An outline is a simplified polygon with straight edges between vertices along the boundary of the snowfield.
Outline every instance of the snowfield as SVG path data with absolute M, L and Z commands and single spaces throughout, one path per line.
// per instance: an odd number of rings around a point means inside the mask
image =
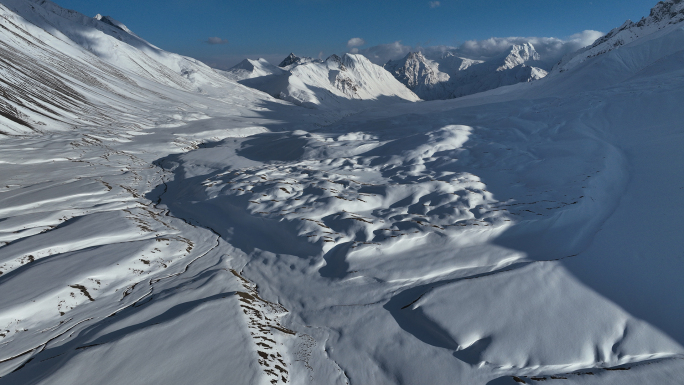
M 678 384 L 684 376 L 684 221 L 684 130 L 684 24 L 679 0 L 661 2 L 640 22 L 628 23 L 558 64 L 546 77 L 449 100 L 423 102 L 384 69 L 355 54 L 320 61 L 289 57 L 278 68 L 263 61 L 246 61 L 227 73 L 158 49 L 109 17 L 90 18 L 43 0 L 0 0 L 0 384 L 518 384 Z

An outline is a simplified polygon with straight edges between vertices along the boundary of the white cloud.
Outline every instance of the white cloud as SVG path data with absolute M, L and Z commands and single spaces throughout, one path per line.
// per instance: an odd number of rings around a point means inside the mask
M 360 50 L 357 52 L 362 54 L 372 62 L 378 64 L 383 65 L 389 60 L 400 58 L 404 56 L 413 50 L 412 46 L 402 45 L 400 40 L 393 43 L 380 45 Z
M 551 62 L 557 62 L 563 56 L 591 44 L 604 34 L 597 31 L 587 30 L 571 36 L 566 39 L 561 39 L 553 37 L 515 37 L 493 38 L 477 41 L 475 40 L 467 41 L 460 46 L 459 50 L 464 56 L 477 59 L 484 59 L 495 56 L 502 53 L 512 45 L 517 44 L 532 43 L 544 61 Z
M 440 1 L 430 1 L 429 4 L 430 8 L 435 8 L 440 6 L 441 5 Z
M 587 30 L 564 39 L 552 37 L 495 37 L 484 40 L 469 40 L 457 47 L 443 46 L 430 46 L 424 47 L 403 45 L 399 40 L 393 43 L 380 45 L 362 49 L 357 51 L 376 64 L 383 65 L 389 60 L 395 60 L 403 57 L 410 52 L 420 51 L 428 56 L 435 55 L 448 51 L 473 59 L 487 59 L 501 54 L 515 44 L 532 43 L 544 62 L 551 66 L 560 60 L 563 56 L 593 43 L 598 38 L 604 34 L 597 31 Z
M 217 37 L 209 37 L 205 42 L 209 44 L 215 45 L 216 44 L 227 44 L 228 42 L 228 40 Z
M 584 31 L 570 36 L 569 39 L 576 42 L 584 47 L 593 44 L 596 40 L 604 35 L 604 33 L 598 31 L 590 30 L 586 30 Z
M 347 42 L 347 45 L 349 48 L 361 46 L 365 44 L 365 40 L 361 38 L 356 37 L 351 39 Z

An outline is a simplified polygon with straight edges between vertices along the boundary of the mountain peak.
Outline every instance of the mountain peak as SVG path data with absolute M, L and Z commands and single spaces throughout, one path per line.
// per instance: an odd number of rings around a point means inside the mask
M 286 67 L 297 63 L 302 60 L 301 59 L 293 53 L 291 53 L 277 66 L 282 67 Z
M 319 61 L 310 57 L 299 57 L 293 53 L 291 53 L 277 66 L 286 69 L 291 69 L 292 67 L 308 63 Z
M 519 58 L 524 61 L 535 60 L 539 60 L 542 58 L 536 50 L 532 43 L 528 42 L 526 43 L 512 46 L 508 55 L 508 57 L 514 57 Z
M 420 52 L 410 52 L 406 57 L 406 59 L 424 61 L 425 59 L 424 55 Z
M 529 61 L 537 61 L 541 59 L 541 57 L 534 47 L 533 44 L 528 42 L 523 44 L 516 45 L 512 45 L 509 52 L 506 55 L 503 60 L 503 64 L 497 68 L 497 71 L 501 71 L 513 68 L 524 64 Z
M 594 43 L 591 47 L 596 47 L 610 40 L 622 32 L 634 28 L 641 28 L 656 24 L 675 24 L 684 21 L 684 1 L 680 0 L 668 0 L 658 2 L 651 10 L 649 16 L 642 18 L 639 22 L 635 23 L 628 19 L 622 26 L 614 29 Z
M 421 52 L 409 52 L 406 56 L 401 59 L 393 60 L 389 60 L 384 66 L 387 70 L 395 69 L 399 67 L 405 67 L 414 65 L 418 65 L 421 63 L 426 64 L 428 60 L 425 57 Z
M 665 20 L 676 22 L 684 21 L 684 2 L 681 0 L 667 0 L 665 1 L 661 1 L 652 8 L 649 16 L 642 19 L 637 25 L 641 23 L 647 23 L 649 19 L 654 22 L 659 22 Z
M 409 52 L 404 58 L 392 61 L 392 59 L 385 64 L 384 68 L 392 74 L 398 80 L 404 84 L 413 91 L 423 98 L 434 99 L 435 94 L 441 95 L 442 88 L 436 89 L 438 84 L 445 82 L 449 80 L 449 75 L 438 71 L 438 64 L 428 59 L 420 52 Z
M 671 25 L 678 24 L 684 21 L 684 0 L 665 0 L 657 3 L 651 10 L 649 16 L 644 17 L 636 23 L 630 20 L 628 20 L 619 27 L 613 29 L 609 33 L 598 39 L 591 45 L 579 51 L 566 56 L 559 62 L 555 68 L 560 72 L 566 71 L 590 58 L 604 54 L 629 43 L 639 38 L 665 28 Z
M 95 19 L 105 23 L 109 25 L 124 31 L 130 34 L 133 34 L 133 32 L 127 28 L 124 24 L 116 20 L 109 16 L 102 16 L 101 14 L 97 14 L 94 18 Z

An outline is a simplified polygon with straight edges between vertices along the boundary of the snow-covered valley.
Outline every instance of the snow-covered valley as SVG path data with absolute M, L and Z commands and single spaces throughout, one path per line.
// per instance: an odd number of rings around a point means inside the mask
M 276 66 L 251 60 L 229 74 L 154 47 L 110 17 L 89 18 L 42 0 L 0 0 L 0 360 L 0 384 L 517 384 L 678 384 L 684 376 L 684 280 L 684 226 L 681 219 L 684 202 L 684 110 L 684 26 L 680 1 L 661 2 L 642 22 L 623 25 L 590 47 L 564 59 L 547 77 L 450 100 L 422 102 L 386 71 L 357 54 Z

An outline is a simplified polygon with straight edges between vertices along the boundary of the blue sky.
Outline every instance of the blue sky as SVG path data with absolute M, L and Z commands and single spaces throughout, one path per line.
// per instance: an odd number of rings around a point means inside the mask
M 401 0 L 147 0 L 55 0 L 58 5 L 92 16 L 98 13 L 111 16 L 125 24 L 140 36 L 165 50 L 195 57 L 218 67 L 228 67 L 247 57 L 264 57 L 274 62 L 291 52 L 301 55 L 314 57 L 347 52 L 349 39 L 359 37 L 365 42 L 359 49 L 400 41 L 406 46 L 459 45 L 466 41 L 512 36 L 565 38 L 585 30 L 607 31 L 622 24 L 627 19 L 636 20 L 646 15 L 657 0 L 444 0 L 437 1 Z M 226 44 L 210 44 L 206 42 L 211 37 L 216 38 Z

